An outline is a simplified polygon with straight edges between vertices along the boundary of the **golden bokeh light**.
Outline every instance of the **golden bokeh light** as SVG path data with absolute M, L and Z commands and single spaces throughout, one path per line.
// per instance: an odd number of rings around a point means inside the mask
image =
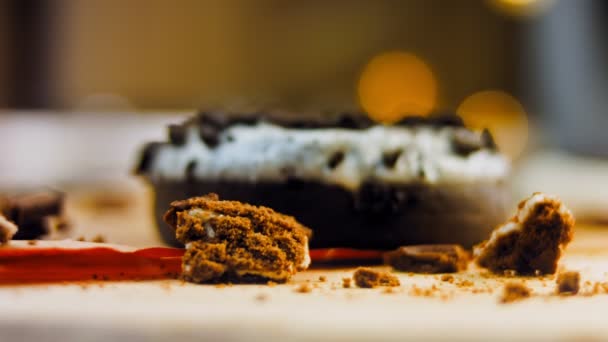
M 500 150 L 513 159 L 516 159 L 522 152 L 527 144 L 528 136 L 528 122 L 526 113 L 522 105 L 512 96 L 502 91 L 496 90 L 488 90 L 475 93 L 464 100 L 457 109 L 457 112 L 468 126 L 474 129 L 480 130 L 487 127 L 493 135 Z
M 407 115 L 425 115 L 431 112 L 436 104 L 437 94 L 437 81 L 430 67 L 423 60 L 412 54 L 399 51 L 384 53 L 373 58 L 365 67 L 359 80 L 357 89 L 360 104 L 372 119 L 379 122 L 389 123 L 397 121 Z
M 548 9 L 554 4 L 555 0 L 487 0 L 490 5 L 501 13 L 512 16 L 534 16 L 546 11 Z

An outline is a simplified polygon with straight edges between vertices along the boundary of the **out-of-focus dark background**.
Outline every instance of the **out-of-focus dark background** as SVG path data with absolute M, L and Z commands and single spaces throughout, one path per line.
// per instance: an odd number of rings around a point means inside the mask
M 597 193 L 598 185 L 608 184 L 603 157 L 608 155 L 608 112 L 608 3 L 600 0 L 472 0 L 340 1 L 152 0 L 29 1 L 0 0 L 0 143 L 2 184 L 20 184 L 46 177 L 63 182 L 91 178 L 111 178 L 126 171 L 135 157 L 135 145 L 163 136 L 163 125 L 202 107 L 238 110 L 254 107 L 286 109 L 302 113 L 321 110 L 363 110 L 376 119 L 389 122 L 404 115 L 456 110 L 473 128 L 490 127 L 503 151 L 516 162 L 515 191 L 544 190 L 583 200 L 585 208 L 601 203 L 594 211 L 601 212 L 608 201 L 608 192 Z

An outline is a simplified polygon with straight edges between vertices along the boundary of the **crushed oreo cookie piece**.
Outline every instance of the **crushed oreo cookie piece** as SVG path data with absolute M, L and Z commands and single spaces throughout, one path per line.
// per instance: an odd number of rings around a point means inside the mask
M 535 192 L 532 196 L 520 202 L 517 213 L 509 221 L 495 229 L 492 233 L 489 240 L 478 245 L 474 251 L 478 265 L 484 267 L 497 274 L 502 274 L 507 270 L 512 270 L 521 275 L 531 275 L 554 274 L 564 250 L 573 237 L 574 218 L 572 214 L 558 198 Z
M 385 271 L 381 271 L 370 268 L 364 267 L 360 267 L 356 269 L 353 275 L 354 280 L 356 285 L 361 288 L 371 288 L 381 286 L 386 286 L 393 287 L 400 286 L 400 282 L 398 278 L 394 275 L 390 273 Z
M 566 271 L 558 274 L 556 281 L 556 290 L 557 294 L 564 295 L 574 295 L 578 293 L 580 288 L 580 273 L 576 271 Z
M 423 245 L 405 246 L 384 254 L 384 263 L 391 266 L 396 270 L 405 272 L 424 273 L 430 274 L 433 273 L 452 273 L 466 270 L 470 259 L 470 254 L 459 245 L 449 244 L 439 244 L 435 245 Z
M 19 228 L 19 230 L 12 239 L 25 240 L 36 239 L 51 232 L 55 228 L 51 226 L 51 217 L 61 217 L 63 209 L 63 194 L 58 192 L 37 192 L 4 198 L 0 212 L 9 220 L 15 223 Z

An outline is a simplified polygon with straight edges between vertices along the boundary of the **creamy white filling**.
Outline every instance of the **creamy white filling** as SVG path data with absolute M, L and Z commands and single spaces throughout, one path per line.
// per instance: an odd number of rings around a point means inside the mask
M 183 146 L 167 145 L 160 148 L 153 162 L 150 173 L 152 178 L 179 180 L 185 178 L 185 171 L 191 162 L 195 162 L 193 177 L 203 180 L 276 181 L 286 180 L 287 176 L 339 185 L 348 189 L 356 189 L 363 181 L 376 180 L 391 183 L 408 183 L 420 181 L 421 177 L 428 183 L 453 182 L 491 181 L 505 178 L 509 171 L 509 163 L 504 156 L 484 148 L 463 157 L 452 152 L 451 138 L 459 128 L 449 127 L 445 128 L 376 126 L 362 130 L 340 129 L 319 129 L 311 130 L 286 128 L 267 123 L 260 123 L 256 125 L 236 125 L 225 130 L 219 135 L 220 145 L 211 149 L 201 140 L 197 129 L 193 127 L 188 131 L 186 142 Z M 383 161 L 385 154 L 401 150 L 393 166 L 385 165 Z M 333 169 L 329 164 L 329 160 L 338 153 L 343 153 L 343 158 Z

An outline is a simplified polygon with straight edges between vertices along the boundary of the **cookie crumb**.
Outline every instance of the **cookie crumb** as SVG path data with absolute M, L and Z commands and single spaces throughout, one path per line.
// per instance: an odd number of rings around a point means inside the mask
M 322 275 L 320 276 L 319 276 L 318 280 L 321 282 L 326 282 L 327 278 L 326 280 L 326 276 Z
M 445 274 L 440 277 L 441 281 L 452 283 L 454 282 L 454 277 L 451 275 L 449 274 Z
M 352 279 L 346 277 L 342 279 L 342 287 L 345 288 L 350 288 L 351 286 Z
M 299 293 L 308 293 L 312 292 L 312 288 L 310 284 L 308 283 L 302 283 L 297 287 L 295 291 Z
M 272 287 L 274 287 L 278 284 L 275 282 L 270 280 L 266 282 L 267 286 Z
M 77 238 L 76 241 L 85 242 L 86 240 L 84 236 L 81 236 Z
M 31 246 L 33 246 L 37 245 L 37 240 L 28 240 L 27 244 Z
M 91 242 L 98 243 L 104 243 L 106 242 L 106 238 L 103 235 L 99 234 L 98 233 L 91 241 Z
M 385 287 L 382 291 L 383 294 L 393 294 L 397 292 L 394 287 Z
M 556 281 L 556 293 L 560 295 L 574 295 L 578 293 L 580 288 L 580 273 L 576 271 L 566 271 L 558 274 Z
M 470 280 L 467 279 L 463 280 L 458 283 L 457 282 L 457 286 L 462 287 L 470 287 L 474 285 L 474 283 Z
M 453 244 L 438 244 L 434 245 L 424 245 L 404 246 L 392 251 L 388 252 L 383 255 L 384 263 L 399 271 L 429 274 L 444 273 L 452 273 L 466 270 L 470 257 L 469 253 L 459 245 Z
M 518 282 L 509 282 L 505 284 L 503 289 L 503 293 L 500 299 L 500 303 L 510 303 L 524 299 L 530 297 L 531 293 L 530 289 L 522 283 Z
M 256 301 L 263 302 L 267 301 L 269 299 L 269 295 L 265 293 L 258 293 L 254 298 Z
M 361 288 L 372 288 L 378 286 L 390 286 L 388 287 L 400 286 L 400 282 L 398 278 L 392 274 L 388 272 L 375 270 L 370 268 L 360 267 L 355 270 L 353 277 L 356 285 Z

